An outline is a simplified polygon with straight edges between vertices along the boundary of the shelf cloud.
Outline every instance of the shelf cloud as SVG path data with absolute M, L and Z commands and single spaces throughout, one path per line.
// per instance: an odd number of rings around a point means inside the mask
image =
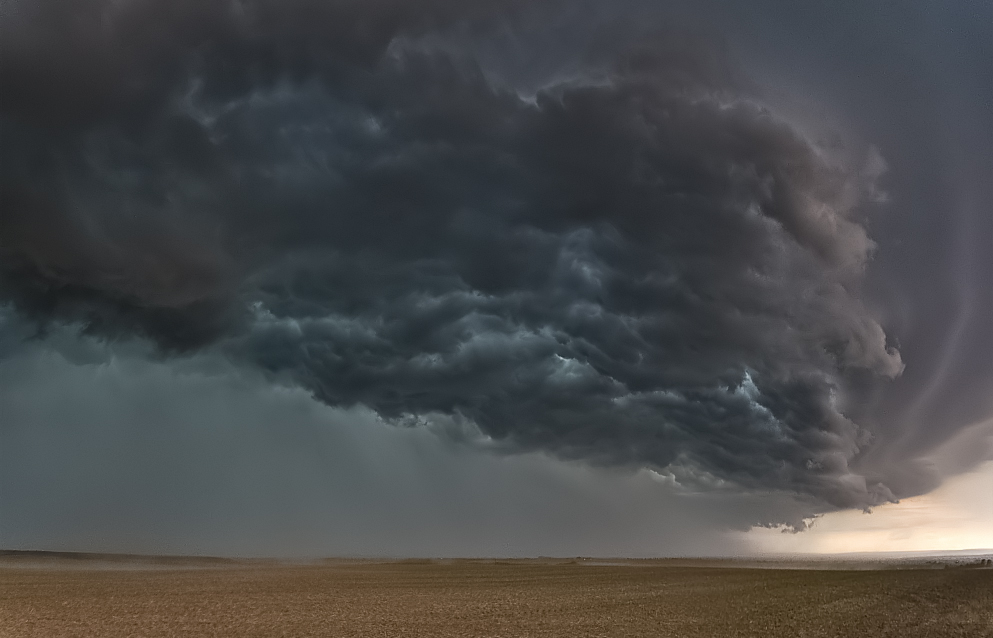
M 0 47 L 0 183 L 4 228 L 0 240 L 0 296 L 12 348 L 54 348 L 45 336 L 76 325 L 86 340 L 153 343 L 148 355 L 168 366 L 202 355 L 301 389 L 332 408 L 365 410 L 397 428 L 420 428 L 496 454 L 536 452 L 589 465 L 651 471 L 691 491 L 788 494 L 805 503 L 804 515 L 845 508 L 868 508 L 928 490 L 941 480 L 913 463 L 942 440 L 984 414 L 974 398 L 930 442 L 882 411 L 940 380 L 917 372 L 943 357 L 938 337 L 906 343 L 915 331 L 892 311 L 900 302 L 880 289 L 912 289 L 884 254 L 909 155 L 864 130 L 821 127 L 777 96 L 719 33 L 681 26 L 679 19 L 640 20 L 654 11 L 642 2 L 584 12 L 558 3 L 346 1 L 85 2 L 5 2 Z M 970 308 L 963 335 L 991 308 L 978 276 L 964 293 Z M 992 378 L 987 364 L 967 394 L 980 397 Z M 965 269 L 981 273 L 991 264 L 987 245 Z M 526 53 L 535 62 L 526 70 L 498 60 Z M 782 514 L 751 523 L 804 525 Z M 902 303 L 919 320 L 935 310 L 918 312 L 911 291 Z M 556 42 L 565 19 L 581 24 Z M 980 334 L 973 343 L 988 350 L 991 338 Z

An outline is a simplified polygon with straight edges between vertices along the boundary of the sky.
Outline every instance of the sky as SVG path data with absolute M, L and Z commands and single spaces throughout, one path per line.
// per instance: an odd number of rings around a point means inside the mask
M 993 7 L 985 2 L 721 2 L 442 0 L 209 0 L 205 2 L 0 0 L 0 546 L 7 548 L 282 556 L 740 555 L 767 552 L 915 551 L 993 547 L 993 42 Z

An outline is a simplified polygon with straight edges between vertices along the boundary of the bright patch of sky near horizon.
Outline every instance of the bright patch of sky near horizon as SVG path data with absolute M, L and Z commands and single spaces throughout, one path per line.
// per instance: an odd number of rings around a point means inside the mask
M 852 510 L 833 512 L 820 517 L 807 532 L 796 534 L 784 533 L 779 529 L 756 528 L 739 535 L 755 551 L 762 553 L 833 553 L 946 551 L 993 548 L 993 461 L 987 461 L 970 471 L 947 479 L 945 483 L 932 492 L 875 508 L 870 514 Z M 985 439 L 993 441 L 993 423 L 987 423 Z

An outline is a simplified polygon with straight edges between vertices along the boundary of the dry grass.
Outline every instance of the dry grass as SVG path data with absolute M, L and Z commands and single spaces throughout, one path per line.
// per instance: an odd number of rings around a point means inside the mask
M 296 636 L 454 636 L 560 636 L 574 638 L 586 636 L 791 636 L 901 636 L 993 636 L 993 570 L 893 570 L 851 571 L 756 569 L 679 566 L 665 562 L 595 566 L 551 561 L 405 561 L 388 563 L 342 562 L 304 566 L 254 564 L 101 568 L 57 565 L 0 565 L 0 637 L 33 637 Z

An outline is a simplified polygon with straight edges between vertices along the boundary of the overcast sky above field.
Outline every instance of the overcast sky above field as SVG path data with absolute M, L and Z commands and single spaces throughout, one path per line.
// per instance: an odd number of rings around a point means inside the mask
M 653 555 L 993 546 L 993 6 L 983 1 L 874 3 L 437 0 L 0 1 L 0 547 L 240 554 Z

